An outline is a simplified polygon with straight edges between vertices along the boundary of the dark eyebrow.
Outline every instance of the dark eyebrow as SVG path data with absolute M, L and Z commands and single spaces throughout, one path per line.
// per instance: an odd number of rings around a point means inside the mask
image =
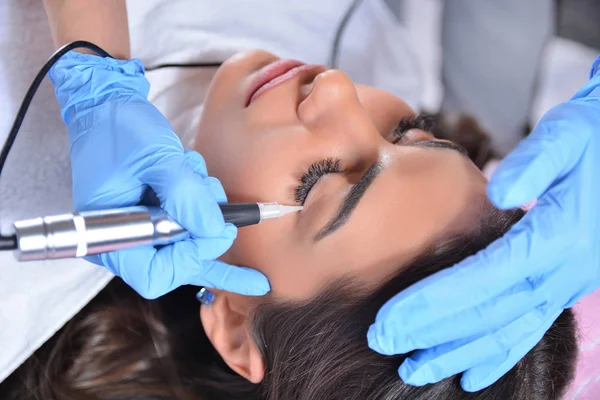
M 320 240 L 334 232 L 340 228 L 345 224 L 363 196 L 368 188 L 383 168 L 380 163 L 375 163 L 369 168 L 356 184 L 352 187 L 342 203 L 336 214 L 332 219 L 314 238 L 315 242 Z M 411 145 L 418 146 L 436 148 L 441 148 L 455 150 L 468 157 L 468 152 L 464 147 L 456 143 L 449 141 L 439 141 L 430 140 L 417 142 Z
M 468 157 L 468 151 L 462 146 L 456 143 L 449 141 L 438 141 L 429 140 L 425 141 L 420 141 L 411 145 L 416 146 L 430 147 L 437 148 L 441 148 L 455 150 Z
M 344 199 L 336 214 L 326 226 L 315 236 L 314 240 L 315 242 L 320 240 L 334 232 L 343 226 L 348 220 L 351 214 L 366 191 L 383 168 L 381 163 L 377 162 L 370 167 L 363 175 L 358 182 L 354 184 Z

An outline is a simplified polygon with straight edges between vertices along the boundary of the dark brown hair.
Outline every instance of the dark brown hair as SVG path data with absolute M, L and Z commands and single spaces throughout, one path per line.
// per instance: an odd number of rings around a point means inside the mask
M 460 375 L 420 388 L 406 385 L 397 377 L 397 368 L 407 355 L 386 357 L 372 351 L 367 347 L 366 333 L 380 306 L 392 296 L 410 285 L 471 255 L 505 233 L 523 214 L 521 210 L 499 211 L 491 207 L 484 211 L 478 228 L 439 243 L 410 263 L 375 292 L 368 293 L 352 280 L 335 282 L 315 298 L 304 303 L 279 304 L 268 301 L 256 310 L 252 324 L 253 335 L 266 363 L 266 374 L 263 383 L 254 385 L 232 372 L 212 347 L 202 330 L 192 288 L 182 288 L 158 300 L 150 301 L 141 299 L 117 279 L 18 371 L 11 379 L 17 389 L 2 399 L 37 399 L 41 400 L 92 399 L 181 399 L 224 400 L 233 399 L 296 400 L 328 400 L 457 399 L 504 400 L 509 399 L 546 400 L 559 399 L 572 377 L 576 351 L 573 316 L 570 310 L 564 311 L 538 344 L 508 373 L 487 389 L 474 393 L 464 392 L 459 385 Z

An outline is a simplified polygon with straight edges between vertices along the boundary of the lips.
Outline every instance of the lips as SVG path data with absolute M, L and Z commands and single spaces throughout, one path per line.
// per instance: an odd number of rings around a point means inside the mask
M 262 94 L 270 89 L 291 79 L 304 71 L 317 67 L 314 65 L 308 65 L 296 60 L 280 60 L 266 66 L 259 70 L 256 76 L 252 81 L 249 88 L 246 102 L 246 106 L 250 105 L 255 100 Z

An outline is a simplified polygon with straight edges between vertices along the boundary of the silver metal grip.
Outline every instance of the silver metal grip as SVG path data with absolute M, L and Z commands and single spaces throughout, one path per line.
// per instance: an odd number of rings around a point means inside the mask
M 139 245 L 162 245 L 183 239 L 189 235 L 186 230 L 170 218 L 158 207 L 137 206 L 103 211 L 95 211 L 75 213 L 18 221 L 14 223 L 18 248 L 15 255 L 19 261 L 24 261 L 78 257 L 112 251 Z

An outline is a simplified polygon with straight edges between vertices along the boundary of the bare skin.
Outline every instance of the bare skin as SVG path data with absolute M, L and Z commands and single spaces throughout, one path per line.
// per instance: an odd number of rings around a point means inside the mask
M 256 71 L 278 58 L 266 52 L 249 52 L 232 58 L 222 66 L 214 78 L 208 94 L 196 141 L 198 151 L 205 157 L 209 173 L 221 180 L 230 202 L 259 201 L 277 201 L 283 204 L 294 204 L 294 190 L 301 175 L 314 163 L 324 159 L 337 159 L 343 172 L 325 175 L 313 186 L 305 200 L 303 211 L 276 221 L 241 229 L 233 246 L 222 258 L 226 262 L 258 269 L 269 278 L 273 295 L 296 300 L 309 298 L 327 283 L 346 275 L 353 275 L 371 286 L 379 283 L 431 243 L 436 236 L 465 229 L 473 225 L 484 201 L 486 180 L 470 160 L 455 150 L 422 146 L 417 142 L 435 140 L 429 133 L 414 128 L 397 144 L 391 144 L 393 130 L 401 119 L 415 114 L 402 99 L 372 87 L 356 85 L 342 72 L 318 67 L 270 89 L 246 107 L 244 101 L 249 82 Z M 325 238 L 315 241 L 315 237 L 336 213 L 351 188 L 374 163 L 380 163 L 381 169 L 344 225 Z

